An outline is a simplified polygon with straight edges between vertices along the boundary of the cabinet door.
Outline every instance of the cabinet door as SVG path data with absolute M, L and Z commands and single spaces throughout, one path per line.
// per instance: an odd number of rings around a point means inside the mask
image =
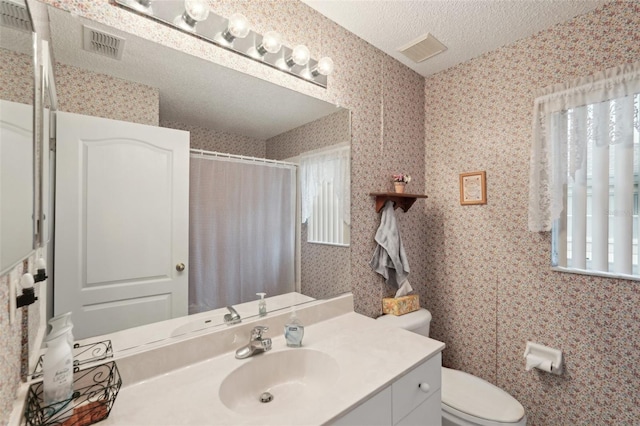
M 334 422 L 333 425 L 346 426 L 388 426 L 392 424 L 391 405 L 391 387 L 388 387 L 377 394 L 356 408 Z
M 442 426 L 441 411 L 441 397 L 439 389 L 437 392 L 433 394 L 405 417 L 396 424 L 396 426 Z
M 441 384 L 441 353 L 434 356 L 405 375 L 392 384 L 393 420 L 394 424 L 398 422 L 406 416 L 424 401 L 431 397 L 440 390 Z

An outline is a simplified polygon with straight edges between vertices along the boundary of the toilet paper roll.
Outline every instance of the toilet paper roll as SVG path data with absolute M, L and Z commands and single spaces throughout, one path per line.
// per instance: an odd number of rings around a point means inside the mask
M 525 357 L 526 361 L 526 371 L 530 371 L 531 369 L 536 368 L 549 373 L 553 372 L 553 366 L 551 361 L 547 359 L 530 354 Z

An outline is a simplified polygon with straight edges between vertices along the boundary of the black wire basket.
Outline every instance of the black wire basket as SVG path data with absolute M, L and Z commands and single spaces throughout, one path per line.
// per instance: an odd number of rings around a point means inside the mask
M 113 352 L 112 345 L 110 340 L 106 340 L 83 345 L 75 343 L 73 347 L 73 360 L 74 372 L 79 371 L 81 366 L 86 364 L 98 362 L 113 357 Z M 44 356 L 40 356 L 31 376 L 32 380 L 42 377 L 43 373 L 42 369 Z
M 74 372 L 74 392 L 72 398 L 44 407 L 43 394 L 43 381 L 31 385 L 28 391 L 25 413 L 26 425 L 85 426 L 98 422 L 108 417 L 122 384 L 122 380 L 114 360 L 107 363 L 94 366 Z

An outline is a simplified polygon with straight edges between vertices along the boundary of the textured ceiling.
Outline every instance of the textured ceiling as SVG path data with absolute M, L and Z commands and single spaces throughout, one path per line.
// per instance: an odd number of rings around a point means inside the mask
M 184 53 L 72 15 L 62 10 L 48 7 L 50 29 L 55 61 L 62 63 L 158 88 L 160 93 L 160 118 L 164 121 L 176 121 L 264 140 L 334 112 L 337 108 L 331 104 Z M 82 24 L 125 39 L 124 52 L 120 61 L 82 50 Z
M 423 76 L 428 76 L 487 52 L 534 34 L 540 31 L 601 6 L 611 0 L 420 0 L 301 0 L 310 6 L 356 35 L 405 64 Z M 398 48 L 427 33 L 430 33 L 447 46 L 448 50 L 421 63 L 416 64 L 398 52 Z

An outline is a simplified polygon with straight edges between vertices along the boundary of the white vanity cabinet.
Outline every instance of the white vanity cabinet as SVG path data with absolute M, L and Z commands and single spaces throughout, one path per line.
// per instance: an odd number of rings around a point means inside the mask
M 434 426 L 441 426 L 441 354 L 438 353 L 401 377 L 350 412 L 336 420 L 332 425 L 347 426 L 363 425 Z

